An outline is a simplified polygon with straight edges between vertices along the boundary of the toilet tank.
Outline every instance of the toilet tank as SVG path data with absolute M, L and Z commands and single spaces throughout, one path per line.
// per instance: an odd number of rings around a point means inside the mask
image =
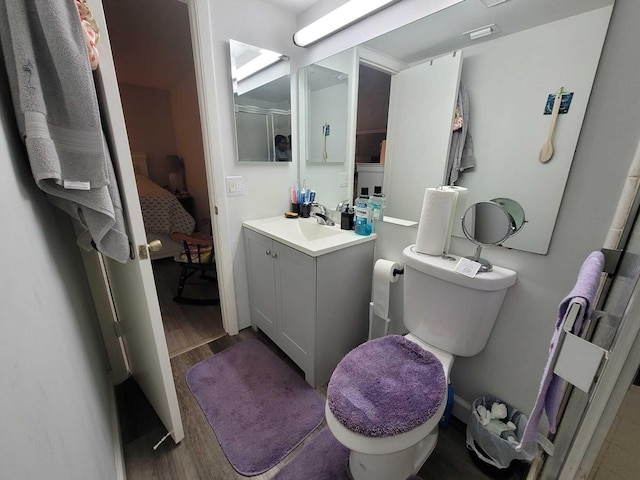
M 403 299 L 404 305 L 404 324 L 410 332 L 425 342 L 447 352 L 461 356 L 472 356 L 482 351 L 485 347 L 507 291 L 516 281 L 516 272 L 495 266 L 491 272 L 478 273 L 473 279 L 453 271 L 457 262 L 434 256 L 417 253 L 412 245 L 403 250 L 402 259 L 405 266 Z

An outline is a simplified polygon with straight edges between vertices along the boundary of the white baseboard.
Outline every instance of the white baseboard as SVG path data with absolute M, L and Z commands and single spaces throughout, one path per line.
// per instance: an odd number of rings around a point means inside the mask
M 471 404 L 459 397 L 454 394 L 454 403 L 452 413 L 453 416 L 460 420 L 464 423 L 467 424 L 470 417 L 471 408 Z
M 111 414 L 112 433 L 113 441 L 114 461 L 116 472 L 116 480 L 126 480 L 126 472 L 123 449 L 118 413 L 117 404 L 115 393 L 115 385 L 114 385 L 111 377 L 111 373 L 109 373 L 109 381 L 110 385 L 109 392 L 109 399 Z

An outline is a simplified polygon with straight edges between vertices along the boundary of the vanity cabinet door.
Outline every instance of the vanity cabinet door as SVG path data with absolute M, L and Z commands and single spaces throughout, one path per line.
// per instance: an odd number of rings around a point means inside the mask
M 276 302 L 276 283 L 274 261 L 273 241 L 267 237 L 245 229 L 245 251 L 247 259 L 251 318 L 254 327 L 259 327 L 269 337 L 276 340 L 277 334 L 276 321 L 277 317 Z
M 316 259 L 280 243 L 273 241 L 273 247 L 276 257 L 274 263 L 275 267 L 278 331 L 277 343 L 289 357 L 305 371 L 307 382 L 314 386 L 314 375 L 313 360 L 315 356 L 316 320 Z

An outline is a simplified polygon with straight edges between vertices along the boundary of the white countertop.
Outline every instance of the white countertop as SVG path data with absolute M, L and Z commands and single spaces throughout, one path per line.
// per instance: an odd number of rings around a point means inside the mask
M 367 236 L 356 235 L 353 230 L 342 230 L 339 225 L 329 226 L 317 224 L 317 218 L 288 218 L 280 216 L 242 222 L 244 227 L 271 238 L 310 256 L 315 257 L 355 245 L 376 240 L 376 233 Z

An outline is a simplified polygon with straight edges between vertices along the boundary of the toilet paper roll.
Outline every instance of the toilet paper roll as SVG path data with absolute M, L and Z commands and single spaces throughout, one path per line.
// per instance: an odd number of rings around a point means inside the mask
M 388 319 L 390 283 L 394 283 L 398 280 L 399 276 L 393 273 L 396 269 L 400 271 L 401 267 L 398 263 L 383 259 L 378 259 L 374 265 L 373 280 L 373 290 L 372 299 L 374 306 L 374 313 L 383 319 Z
M 455 202 L 455 207 L 452 212 L 450 232 L 447 238 L 444 251 L 445 253 L 449 253 L 451 235 L 463 236 L 461 217 L 465 214 L 468 192 L 468 188 L 457 186 L 445 186 L 444 189 L 457 192 L 457 196 Z
M 451 229 L 456 199 L 458 194 L 455 190 L 440 188 L 427 188 L 425 192 L 421 214 L 418 226 L 418 230 L 415 249 L 417 252 L 432 255 L 442 255 L 444 251 L 451 233 Z

